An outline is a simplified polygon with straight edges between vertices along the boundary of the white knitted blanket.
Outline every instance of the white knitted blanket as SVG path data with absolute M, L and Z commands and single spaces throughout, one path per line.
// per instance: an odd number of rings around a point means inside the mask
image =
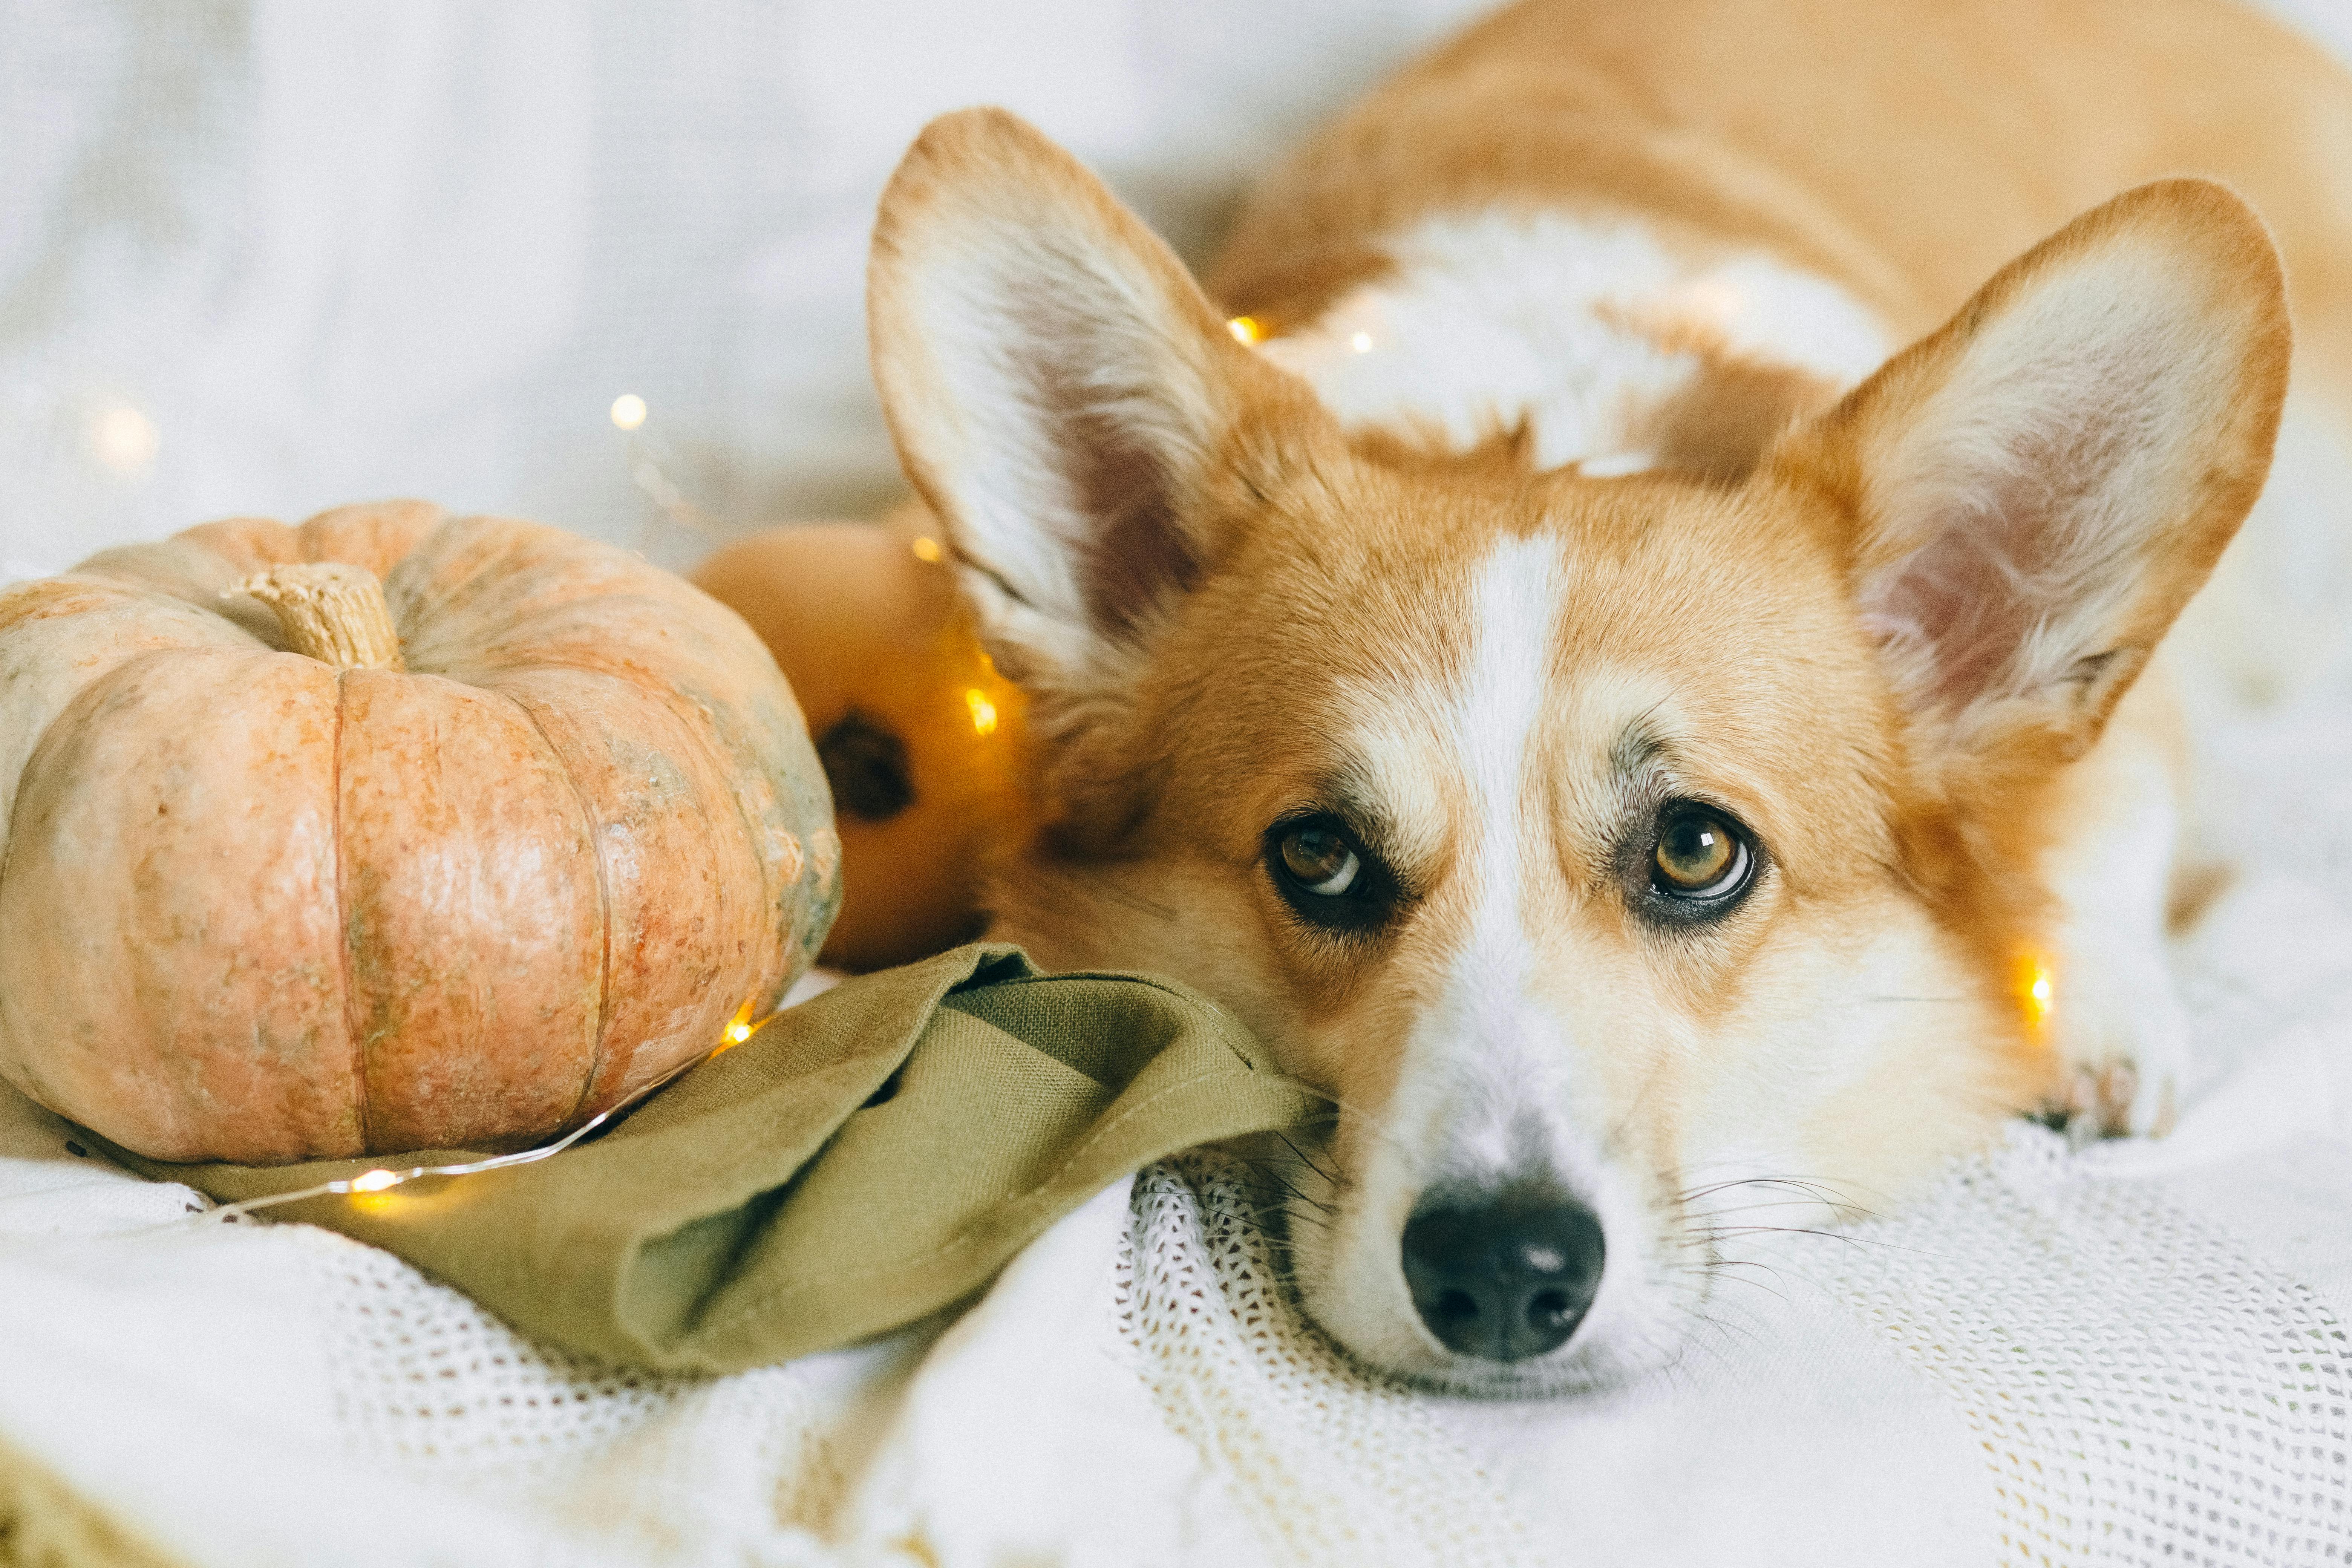
M 66 1127 L 12 1097 L 0 1110 L 0 1449 L 30 1458 L 125 1530 L 188 1565 L 523 1563 L 1616 1564 L 2339 1563 L 2352 1558 L 2352 708 L 2337 703 L 2243 727 L 2231 739 L 2232 819 L 2249 824 L 2250 868 L 2180 960 L 2198 1017 L 2201 1068 L 2172 1137 L 2069 1153 L 2059 1137 L 2023 1124 L 1918 1203 L 1841 1237 L 1759 1234 L 1675 1367 L 1601 1397 L 1498 1405 L 1412 1394 L 1353 1370 L 1291 1314 L 1234 1171 L 1213 1154 L 1161 1164 L 1071 1216 L 1024 1255 L 972 1312 L 876 1345 L 724 1379 L 616 1373 L 533 1343 L 394 1258 L 306 1226 L 203 1222 L 201 1199 L 74 1154 Z

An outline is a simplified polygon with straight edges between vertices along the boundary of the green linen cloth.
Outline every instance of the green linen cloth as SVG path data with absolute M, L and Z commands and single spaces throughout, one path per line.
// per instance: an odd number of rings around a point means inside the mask
M 845 1344 L 902 1326 L 974 1294 L 1025 1243 L 1113 1180 L 1157 1159 L 1202 1142 L 1309 1124 L 1328 1112 L 1320 1095 L 1266 1068 L 1259 1047 L 1229 1013 L 1185 987 L 1141 975 L 1039 973 L 1017 948 L 977 943 L 919 963 L 851 980 L 770 1020 L 741 1045 L 694 1068 L 602 1135 L 540 1162 L 467 1176 L 421 1179 L 383 1193 L 314 1198 L 275 1210 L 386 1248 L 452 1283 L 526 1332 L 614 1363 L 667 1371 L 730 1372 Z M 387 1165 L 454 1163 L 479 1155 L 464 1150 L 274 1167 L 163 1163 L 109 1150 L 132 1168 L 231 1201 L 297 1190 Z

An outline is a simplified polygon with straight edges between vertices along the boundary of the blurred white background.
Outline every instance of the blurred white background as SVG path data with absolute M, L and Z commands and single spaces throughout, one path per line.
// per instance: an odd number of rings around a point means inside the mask
M 904 143 L 936 111 L 983 100 L 1018 110 L 1103 171 L 1190 258 L 1200 260 L 1248 174 L 1377 76 L 1483 6 L 1478 0 L 846 0 L 835 4 L 589 0 L 0 0 L 0 579 L 62 569 L 99 547 L 240 511 L 297 519 L 333 503 L 399 494 L 539 517 L 688 564 L 726 534 L 780 518 L 873 511 L 898 487 L 865 365 L 861 274 L 874 200 Z M 2352 50 L 2352 0 L 2275 0 L 2274 6 Z M 646 407 L 634 435 L 610 416 L 624 394 Z
M 103 545 L 240 511 L 296 519 L 333 503 L 399 494 L 550 520 L 684 564 L 730 531 L 784 517 L 873 510 L 898 484 L 866 367 L 861 280 L 875 199 L 901 151 L 929 116 L 973 101 L 1011 106 L 1092 163 L 1196 260 L 1251 170 L 1394 63 L 1480 7 L 1475 0 L 1021 0 L 984 6 L 934 0 L 797 5 L 704 0 L 651 5 L 551 0 L 211 0 L 0 3 L 0 579 L 61 569 Z M 623 394 L 647 409 L 634 437 L 610 417 Z

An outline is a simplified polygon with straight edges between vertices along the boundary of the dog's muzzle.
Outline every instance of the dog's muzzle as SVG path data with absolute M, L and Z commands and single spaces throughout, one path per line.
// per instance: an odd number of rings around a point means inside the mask
M 1439 1341 L 1456 1353 L 1514 1363 L 1553 1351 L 1568 1341 L 1590 1308 L 1601 1283 L 1604 1256 L 1603 1232 L 1590 1208 L 1549 1188 L 1517 1187 L 1472 1196 L 1451 1193 L 1426 1199 L 1403 1229 L 1402 1267 L 1416 1311 Z

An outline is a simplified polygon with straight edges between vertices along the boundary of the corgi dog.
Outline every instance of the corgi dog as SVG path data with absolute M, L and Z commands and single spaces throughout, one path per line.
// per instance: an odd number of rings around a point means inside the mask
M 1725 1258 L 1727 1214 L 1768 1199 L 1882 1204 L 2023 1111 L 2103 1132 L 2157 1133 L 2175 1113 L 2187 1037 L 2164 947 L 2184 898 L 2184 659 L 2161 644 L 2252 510 L 2239 595 L 2263 612 L 2205 640 L 2241 677 L 2306 613 L 2326 538 L 2260 500 L 2278 447 L 2285 494 L 2352 495 L 2352 82 L 2312 46 L 2221 0 L 1526 0 L 1404 69 L 1264 179 L 1202 284 L 1086 169 L 1015 117 L 982 108 L 933 122 L 882 198 L 868 282 L 873 366 L 906 473 L 943 529 L 994 662 L 1029 695 L 1047 824 L 1001 868 L 993 928 L 1055 966 L 1159 971 L 1219 998 L 1337 1112 L 1283 1174 L 1300 1305 L 1363 1363 L 1427 1385 L 1498 1395 L 1565 1391 L 1627 1374 L 1669 1353 Z

